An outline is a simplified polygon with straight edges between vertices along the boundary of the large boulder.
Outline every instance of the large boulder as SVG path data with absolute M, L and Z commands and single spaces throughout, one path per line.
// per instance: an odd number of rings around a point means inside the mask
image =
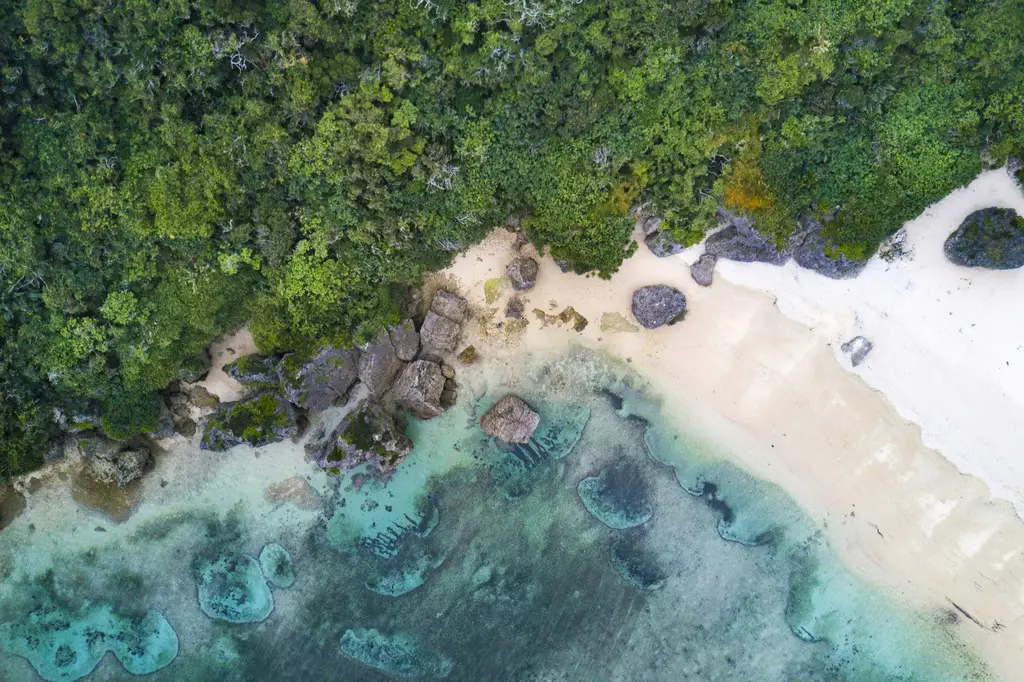
M 446 317 L 430 311 L 426 317 L 420 331 L 421 343 L 425 352 L 445 353 L 454 351 L 458 343 L 459 335 L 461 330 L 460 325 Z
M 256 355 L 249 355 L 240 358 L 224 367 L 225 373 L 229 376 L 245 386 L 262 386 L 275 385 L 279 382 L 278 367 L 280 357 Z
M 142 476 L 150 461 L 150 450 L 144 447 L 131 448 L 123 442 L 115 441 L 98 434 L 81 434 L 75 438 L 75 444 L 81 457 L 85 458 L 87 468 L 94 478 L 103 483 L 123 488 L 134 480 Z
M 406 436 L 391 414 L 375 401 L 368 400 L 361 403 L 345 416 L 337 426 L 329 430 L 321 423 L 312 434 L 305 447 L 310 459 L 323 468 L 340 470 L 354 467 L 364 462 L 371 462 L 382 472 L 389 471 L 399 464 L 413 448 L 413 443 Z
M 645 243 L 654 255 L 658 257 L 666 257 L 677 254 L 685 250 L 686 246 L 673 240 L 667 232 L 656 232 L 648 235 L 645 239 Z
M 1024 266 L 1024 220 L 1013 209 L 997 208 L 986 208 L 970 214 L 959 227 L 945 240 L 944 249 L 946 257 L 954 264 L 966 267 L 977 267 L 995 269 L 1014 269 Z
M 530 440 L 540 421 L 540 415 L 534 411 L 521 399 L 513 395 L 505 395 L 495 405 L 482 416 L 480 423 L 482 429 L 486 435 L 494 437 L 508 443 L 525 443 Z
M 241 401 L 221 404 L 208 421 L 200 445 L 203 450 L 221 451 L 242 444 L 259 447 L 299 435 L 298 416 L 292 403 L 276 392 L 264 392 Z
M 465 299 L 453 293 L 442 290 L 438 290 L 435 294 L 431 302 L 430 310 L 439 315 L 448 319 L 457 324 L 463 323 L 469 314 L 468 305 Z
M 713 274 L 718 258 L 712 254 L 705 253 L 699 257 L 697 261 L 691 266 L 691 275 L 694 281 L 699 285 L 705 287 L 711 286 L 713 279 Z
M 286 355 L 278 365 L 281 387 L 285 396 L 292 404 L 313 412 L 322 411 L 336 402 L 346 399 L 350 389 L 358 377 L 360 352 L 356 349 L 342 348 L 328 345 L 324 347 L 311 357 L 305 357 L 294 353 Z
M 440 415 L 444 410 L 440 402 L 441 394 L 444 389 L 445 379 L 439 364 L 425 360 L 417 360 L 405 366 L 399 376 L 394 387 L 394 397 L 399 404 L 420 419 L 428 419 Z
M 532 289 L 536 284 L 536 280 L 539 270 L 539 265 L 535 259 L 527 257 L 518 257 L 506 266 L 506 273 L 510 280 L 514 289 L 518 291 Z
M 358 366 L 358 377 L 373 396 L 380 397 L 390 388 L 403 363 L 398 357 L 387 330 L 382 330 L 371 343 L 363 347 Z
M 391 326 L 388 331 L 391 343 L 399 360 L 406 362 L 410 362 L 415 359 L 419 351 L 420 343 L 420 335 L 416 330 L 412 319 L 407 319 L 397 325 Z
M 684 294 L 676 288 L 666 285 L 643 286 L 635 291 L 632 298 L 632 314 L 642 326 L 648 329 L 654 329 L 664 325 L 673 323 L 686 314 L 686 300 Z
M 788 248 L 793 258 L 801 267 L 812 270 L 831 279 L 846 279 L 856 277 L 866 266 L 867 260 L 851 259 L 841 253 L 833 252 L 828 242 L 822 234 L 822 224 L 811 219 L 801 219 L 798 229 L 789 237 Z
M 771 239 L 757 232 L 750 223 L 738 223 L 730 226 L 711 235 L 706 241 L 704 246 L 705 252 L 718 258 L 742 262 L 761 262 L 774 265 L 784 265 L 791 257 L 787 251 L 779 249 Z

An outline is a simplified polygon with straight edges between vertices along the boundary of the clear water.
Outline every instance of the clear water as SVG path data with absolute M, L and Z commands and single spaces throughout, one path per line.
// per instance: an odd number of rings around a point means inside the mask
M 979 662 L 955 637 L 956 619 L 946 612 L 917 613 L 850 575 L 833 556 L 817 527 L 778 489 L 747 475 L 689 436 L 686 424 L 670 423 L 627 366 L 588 351 L 574 350 L 505 375 L 477 377 L 463 387 L 461 404 L 436 420 L 409 424 L 416 450 L 386 482 L 358 470 L 335 482 L 320 512 L 253 502 L 229 507 L 201 497 L 172 507 L 123 532 L 39 554 L 36 564 L 0 561 L 0 680 L 132 679 L 138 673 L 152 680 L 360 680 L 418 679 L 539 681 L 832 680 L 932 682 L 987 679 Z M 543 416 L 534 440 L 523 446 L 499 447 L 475 426 L 482 411 L 509 390 L 526 398 Z M 23 552 L 42 539 L 14 526 L 0 535 L 0 552 Z M 268 449 L 269 456 L 300 458 L 301 449 L 290 444 Z M 224 454 L 230 466 L 244 467 L 251 450 Z

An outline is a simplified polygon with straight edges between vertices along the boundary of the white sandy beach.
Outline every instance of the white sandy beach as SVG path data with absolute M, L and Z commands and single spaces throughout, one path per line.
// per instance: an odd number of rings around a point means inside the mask
M 543 257 L 537 288 L 524 293 L 529 326 L 513 345 L 471 338 L 483 352 L 512 363 L 516 352 L 577 342 L 625 356 L 666 398 L 666 409 L 704 426 L 708 440 L 722 442 L 743 467 L 782 486 L 821 523 L 832 543 L 857 572 L 913 601 L 945 610 L 958 607 L 977 623 L 962 618 L 962 632 L 1005 680 L 1017 679 L 1024 656 L 1024 525 L 1007 499 L 1019 503 L 1022 462 L 1009 469 L 1014 443 L 1022 442 L 1020 384 L 1011 388 L 1006 360 L 1019 378 L 1024 361 L 1020 348 L 1022 318 L 1013 316 L 1013 297 L 1023 292 L 1024 273 L 961 273 L 941 263 L 941 241 L 974 208 L 1024 201 L 1005 175 L 992 173 L 935 207 L 910 227 L 916 259 L 891 266 L 875 261 L 856 281 L 833 283 L 790 265 L 773 275 L 770 267 L 720 263 L 724 275 L 709 289 L 697 286 L 680 258 L 658 259 L 643 248 L 609 281 L 561 273 L 551 260 Z M 629 322 L 631 294 L 638 286 L 669 283 L 686 292 L 690 310 L 683 323 L 653 331 L 601 331 L 601 315 L 620 312 Z M 494 311 L 499 322 L 510 291 L 488 306 L 484 299 L 485 281 L 501 276 L 512 255 L 513 235 L 500 230 L 458 260 L 448 272 L 480 312 Z M 855 374 L 835 345 L 858 332 L 870 337 L 876 348 Z M 552 315 L 571 305 L 591 322 L 581 334 L 556 324 L 542 327 L 529 311 L 537 307 Z M 753 289 L 779 287 L 779 307 L 771 296 Z M 944 323 L 933 333 L 926 324 L 936 318 Z M 803 291 L 820 291 L 821 298 L 800 298 Z M 914 279 L 917 268 L 930 273 L 927 279 Z M 979 332 L 953 332 L 972 323 Z M 968 291 L 963 276 L 976 282 Z

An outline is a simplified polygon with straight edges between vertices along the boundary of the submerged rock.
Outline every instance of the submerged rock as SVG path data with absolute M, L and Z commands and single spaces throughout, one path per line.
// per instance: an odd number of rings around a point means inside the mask
M 373 462 L 381 473 L 395 468 L 413 448 L 413 442 L 408 439 L 391 414 L 375 401 L 368 400 L 361 403 L 348 414 L 329 432 L 321 424 L 310 438 L 305 447 L 307 454 L 320 466 L 327 469 L 348 469 L 364 462 Z
M 450 292 L 442 290 L 438 290 L 435 294 L 431 302 L 430 310 L 435 313 L 457 324 L 462 324 L 468 316 L 468 304 L 464 298 Z
M 841 350 L 850 355 L 852 366 L 856 367 L 863 361 L 873 348 L 873 344 L 862 336 L 856 336 L 841 345 Z
M 627 536 L 616 540 L 611 549 L 611 563 L 616 572 L 630 585 L 637 589 L 648 591 L 658 590 L 664 587 L 667 576 L 650 552 L 644 547 L 640 538 Z
M 1024 220 L 1013 209 L 999 208 L 987 208 L 972 213 L 963 222 L 947 239 L 944 244 L 944 252 L 948 260 L 957 265 L 968 267 L 977 267 L 995 269 L 1014 269 L 1024 266 Z
M 421 419 L 429 419 L 440 415 L 444 410 L 440 401 L 445 381 L 440 365 L 426 360 L 417 360 L 404 367 L 395 384 L 394 393 L 395 399 L 402 407 Z
M 686 300 L 684 294 L 676 288 L 666 285 L 654 285 L 643 287 L 635 291 L 632 298 L 632 313 L 635 319 L 644 327 L 648 329 L 654 329 L 667 324 L 671 324 L 682 318 L 686 311 Z
M 257 560 L 246 554 L 227 553 L 210 560 L 199 560 L 197 568 L 198 595 L 201 611 L 211 618 L 232 623 L 248 623 L 264 621 L 274 610 L 274 600 Z
M 224 370 L 227 375 L 246 386 L 267 386 L 279 384 L 278 365 L 280 358 L 276 357 L 257 355 L 247 355 L 225 366 Z
M 691 277 L 700 286 L 708 287 L 712 285 L 713 279 L 713 273 L 717 263 L 718 257 L 712 254 L 705 253 L 699 257 L 697 261 L 691 266 Z
M 515 259 L 506 266 L 506 274 L 509 278 L 514 289 L 518 291 L 532 289 L 536 284 L 536 280 L 539 270 L 539 265 L 535 259 L 527 257 L 520 257 Z
M 360 352 L 356 349 L 339 348 L 331 345 L 322 348 L 313 357 L 308 358 L 295 354 L 286 354 L 279 365 L 280 383 L 285 396 L 294 405 L 313 412 L 319 412 L 338 402 L 343 402 L 358 376 Z
M 412 592 L 424 583 L 429 570 L 440 565 L 442 561 L 433 561 L 427 554 L 419 554 L 413 558 L 395 562 L 389 562 L 380 574 L 369 578 L 364 583 L 367 589 L 383 596 L 398 597 Z
M 685 250 L 686 246 L 673 240 L 667 232 L 657 232 L 646 237 L 645 243 L 654 255 L 661 258 L 677 254 Z
M 20 620 L 0 624 L 0 650 L 26 659 L 46 682 L 69 682 L 83 678 L 92 672 L 108 652 L 112 652 L 128 673 L 135 675 L 147 675 L 168 666 L 177 657 L 179 644 L 176 633 L 162 613 L 151 609 L 142 616 L 122 617 L 108 605 L 86 603 L 78 612 L 69 612 L 62 607 L 47 603 L 37 608 Z
M 359 359 L 358 370 L 359 379 L 366 387 L 372 395 L 379 398 L 390 388 L 403 363 L 398 357 L 393 345 L 388 331 L 383 330 L 377 334 L 372 342 L 364 347 Z
M 468 365 L 474 364 L 478 358 L 478 353 L 474 346 L 466 346 L 466 348 L 458 354 L 458 358 L 461 363 Z
M 445 353 L 454 351 L 457 345 L 461 329 L 459 325 L 448 318 L 431 311 L 426 316 L 420 331 L 421 342 L 425 352 L 431 351 Z
M 397 325 L 391 326 L 388 331 L 391 343 L 399 360 L 406 362 L 410 362 L 414 360 L 419 352 L 420 342 L 420 335 L 416 330 L 412 319 L 407 319 Z
M 350 629 L 345 632 L 340 641 L 341 651 L 347 656 L 359 662 L 393 676 L 404 677 L 432 677 L 437 678 L 448 677 L 454 666 L 453 662 L 440 652 L 424 645 L 415 637 L 406 633 L 386 635 L 375 629 Z
M 480 421 L 481 427 L 485 434 L 499 439 L 508 443 L 525 443 L 529 441 L 540 421 L 540 415 L 534 411 L 521 399 L 512 395 L 506 395 L 484 414 Z
M 597 476 L 582 479 L 578 485 L 577 490 L 582 503 L 589 513 L 611 529 L 623 529 L 635 527 L 645 523 L 653 517 L 653 507 L 646 498 L 646 485 L 641 476 L 634 466 L 621 464 L 616 466 L 604 468 Z
M 222 451 L 243 443 L 255 447 L 260 447 L 299 435 L 298 417 L 294 407 L 278 393 L 267 392 L 236 402 L 222 404 L 208 422 L 199 447 L 205 450 Z
M 286 549 L 277 543 L 269 543 L 262 550 L 259 556 L 259 563 L 261 571 L 268 582 L 277 587 L 286 588 L 290 587 L 294 584 L 295 578 L 293 561 Z

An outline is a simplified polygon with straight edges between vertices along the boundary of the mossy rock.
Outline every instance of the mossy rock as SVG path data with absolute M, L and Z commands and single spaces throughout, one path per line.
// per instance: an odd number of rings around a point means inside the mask
M 389 471 L 398 465 L 413 448 L 412 441 L 405 436 L 403 428 L 384 407 L 371 399 L 360 404 L 347 415 L 334 429 L 327 431 L 322 426 L 317 429 L 305 447 L 312 460 L 331 473 L 351 468 L 365 462 L 375 463 L 379 471 Z
M 340 348 L 333 346 L 325 346 L 311 356 L 296 354 L 285 355 L 277 367 L 284 396 L 294 405 L 313 412 L 318 412 L 346 399 L 350 389 L 358 377 L 360 353 L 358 349 Z
M 225 366 L 224 370 L 227 375 L 248 387 L 260 387 L 275 386 L 279 384 L 278 367 L 281 358 L 271 356 L 253 355 L 247 355 Z
M 245 444 L 255 447 L 263 446 L 299 435 L 298 418 L 295 408 L 277 392 L 265 392 L 239 402 L 221 404 L 207 424 L 201 443 L 202 449 L 218 451 L 226 450 L 236 445 Z
M 944 245 L 944 253 L 952 263 L 966 267 L 976 267 L 994 269 L 1015 269 L 1024 266 L 1024 220 L 1013 209 L 995 208 L 988 208 L 974 212 L 967 217 L 957 230 L 948 237 Z

